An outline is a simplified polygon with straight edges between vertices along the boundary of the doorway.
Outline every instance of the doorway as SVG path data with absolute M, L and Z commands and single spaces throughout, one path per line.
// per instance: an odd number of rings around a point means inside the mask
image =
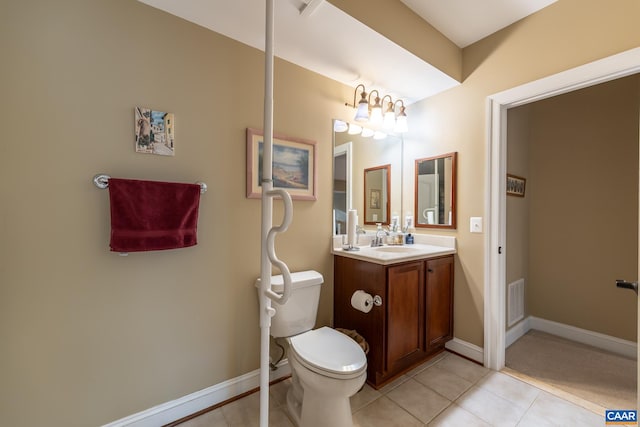
M 507 194 L 506 265 L 507 303 L 506 366 L 511 373 L 535 383 L 542 382 L 604 408 L 633 408 L 636 401 L 636 369 L 637 305 L 632 292 L 616 289 L 616 278 L 636 277 L 638 269 L 638 110 L 640 103 L 640 74 L 634 74 L 508 110 L 507 172 L 526 178 L 525 194 Z M 525 301 L 513 290 L 526 284 L 526 316 L 520 322 L 514 315 L 515 301 Z
M 350 208 L 351 210 L 352 202 L 351 186 L 352 180 L 352 141 L 347 143 L 335 146 L 334 151 L 333 174 L 333 236 L 346 234 L 347 213 Z
M 490 96 L 488 100 L 488 118 L 489 140 L 487 146 L 487 188 L 485 214 L 487 221 L 487 237 L 485 241 L 485 290 L 484 360 L 485 366 L 495 370 L 501 370 L 505 365 L 506 263 L 504 253 L 506 242 L 506 173 L 507 109 L 519 106 L 640 72 L 640 47 L 622 53 Z

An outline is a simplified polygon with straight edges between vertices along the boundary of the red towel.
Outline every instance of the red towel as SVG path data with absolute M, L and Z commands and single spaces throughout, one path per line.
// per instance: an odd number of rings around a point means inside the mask
M 111 216 L 111 250 L 117 252 L 129 252 L 173 249 L 197 245 L 197 225 L 200 194 L 200 186 L 196 184 L 186 184 L 110 178 L 108 187 L 110 196 Z

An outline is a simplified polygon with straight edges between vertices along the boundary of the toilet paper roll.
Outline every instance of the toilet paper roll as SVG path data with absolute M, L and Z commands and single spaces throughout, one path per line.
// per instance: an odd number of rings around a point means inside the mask
M 351 300 L 351 305 L 356 309 L 362 312 L 366 313 L 370 312 L 373 306 L 373 297 L 369 294 L 362 290 L 358 290 L 353 293 Z
M 358 221 L 357 210 L 352 209 L 348 211 L 347 226 L 347 244 L 351 247 L 356 245 L 357 235 L 357 229 Z

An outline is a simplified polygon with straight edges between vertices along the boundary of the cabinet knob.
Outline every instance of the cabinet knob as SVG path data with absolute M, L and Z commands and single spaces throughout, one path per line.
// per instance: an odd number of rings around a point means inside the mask
M 426 270 L 430 273 L 434 272 L 435 271 L 431 268 L 429 268 Z

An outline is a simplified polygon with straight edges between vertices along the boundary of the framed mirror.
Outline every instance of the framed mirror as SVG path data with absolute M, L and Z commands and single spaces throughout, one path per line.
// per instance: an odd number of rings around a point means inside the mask
M 415 159 L 415 197 L 414 201 L 415 211 L 415 227 L 456 229 L 456 182 L 457 152 L 434 157 Z
M 390 198 L 391 164 L 364 169 L 364 224 L 373 225 L 380 223 L 387 225 L 390 223 Z

